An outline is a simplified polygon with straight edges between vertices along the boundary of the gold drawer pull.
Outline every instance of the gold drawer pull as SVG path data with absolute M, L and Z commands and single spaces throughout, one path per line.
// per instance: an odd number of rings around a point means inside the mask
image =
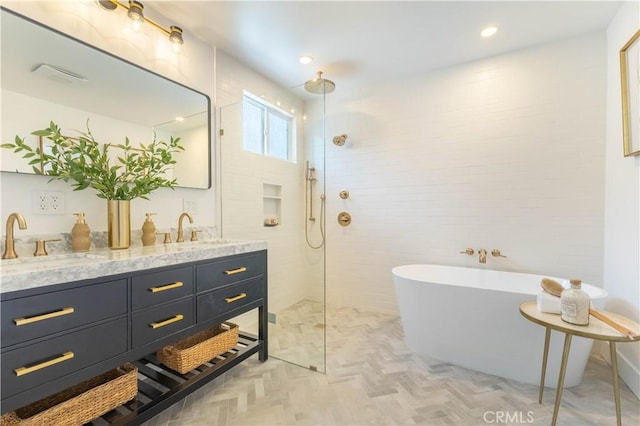
M 165 285 L 164 286 L 152 287 L 148 289 L 153 293 L 169 290 L 175 288 L 181 287 L 185 284 L 184 283 L 179 281 L 174 283 Z
M 74 312 L 74 307 L 68 307 L 59 310 L 40 315 L 29 317 L 20 318 L 14 319 L 15 326 L 20 326 L 32 323 L 61 316 L 70 314 Z
M 59 363 L 70 359 L 74 358 L 74 352 L 65 352 L 60 356 L 58 357 L 30 367 L 21 367 L 14 370 L 16 375 L 19 376 L 25 375 L 36 371 Z
M 182 314 L 178 314 L 173 317 L 166 320 L 160 322 L 156 322 L 149 324 L 150 327 L 154 329 L 162 327 L 178 321 L 180 321 L 184 318 Z
M 229 275 L 245 272 L 247 271 L 247 268 L 245 267 L 241 267 L 236 269 L 230 270 L 226 270 L 225 269 L 224 274 Z
M 247 295 L 246 293 L 241 293 L 238 295 L 233 297 L 227 298 L 225 298 L 226 303 L 231 303 L 244 298 L 248 296 Z

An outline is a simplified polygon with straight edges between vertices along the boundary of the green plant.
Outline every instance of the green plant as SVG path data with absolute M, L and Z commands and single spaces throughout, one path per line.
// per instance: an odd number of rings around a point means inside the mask
M 50 181 L 54 180 L 73 181 L 74 190 L 82 190 L 90 187 L 98 192 L 98 197 L 111 200 L 130 200 L 136 198 L 148 199 L 148 194 L 161 187 L 173 188 L 178 184 L 176 179 L 167 179 L 165 174 L 171 165 L 176 163 L 172 155 L 185 149 L 179 144 L 180 138 L 171 138 L 170 142 L 156 141 L 155 134 L 151 143 L 137 147 L 131 146 L 129 138 L 125 138 L 125 144 L 105 144 L 97 142 L 91 132 L 87 122 L 87 132 L 78 132 L 78 137 L 63 136 L 61 128 L 52 121 L 47 129 L 33 131 L 32 135 L 43 137 L 51 140 L 50 153 L 38 148 L 33 148 L 17 135 L 14 143 L 5 143 L 0 146 L 22 154 L 23 158 L 30 159 L 29 163 L 36 174 L 43 174 L 51 177 Z M 110 155 L 110 148 L 116 148 L 119 153 L 114 156 Z

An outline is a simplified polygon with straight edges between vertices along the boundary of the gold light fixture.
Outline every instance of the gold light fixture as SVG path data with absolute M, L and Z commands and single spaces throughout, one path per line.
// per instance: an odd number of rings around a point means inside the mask
M 144 23 L 145 19 L 143 11 L 144 7 L 140 2 L 134 0 L 130 0 L 128 9 L 127 16 L 133 21 L 134 29 L 138 29 L 140 24 Z
M 109 11 L 113 11 L 120 7 L 126 10 L 128 18 L 132 20 L 135 28 L 136 29 L 142 24 L 146 22 L 166 34 L 171 42 L 176 46 L 182 45 L 184 43 L 183 38 L 183 29 L 177 26 L 171 25 L 168 30 L 154 21 L 144 16 L 144 7 L 141 2 L 134 0 L 129 0 L 128 5 L 118 0 L 97 0 L 98 5 L 104 9 Z

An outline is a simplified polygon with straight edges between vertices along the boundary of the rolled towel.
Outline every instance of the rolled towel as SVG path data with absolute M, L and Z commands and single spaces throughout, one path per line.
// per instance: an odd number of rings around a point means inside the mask
M 542 291 L 537 294 L 537 307 L 540 312 L 555 314 L 561 314 L 561 301 L 560 297 L 555 296 L 548 293 L 544 291 Z

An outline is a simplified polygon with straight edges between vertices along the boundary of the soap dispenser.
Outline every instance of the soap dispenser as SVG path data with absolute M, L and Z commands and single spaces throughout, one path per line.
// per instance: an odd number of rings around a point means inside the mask
M 71 231 L 71 244 L 73 252 L 86 252 L 90 250 L 91 244 L 90 233 L 90 229 L 85 219 L 83 212 L 73 214 L 78 217 Z
M 146 213 L 146 218 L 142 226 L 142 235 L 141 239 L 142 239 L 143 246 L 151 246 L 155 245 L 156 241 L 156 226 L 152 220 L 151 216 L 157 213 Z

